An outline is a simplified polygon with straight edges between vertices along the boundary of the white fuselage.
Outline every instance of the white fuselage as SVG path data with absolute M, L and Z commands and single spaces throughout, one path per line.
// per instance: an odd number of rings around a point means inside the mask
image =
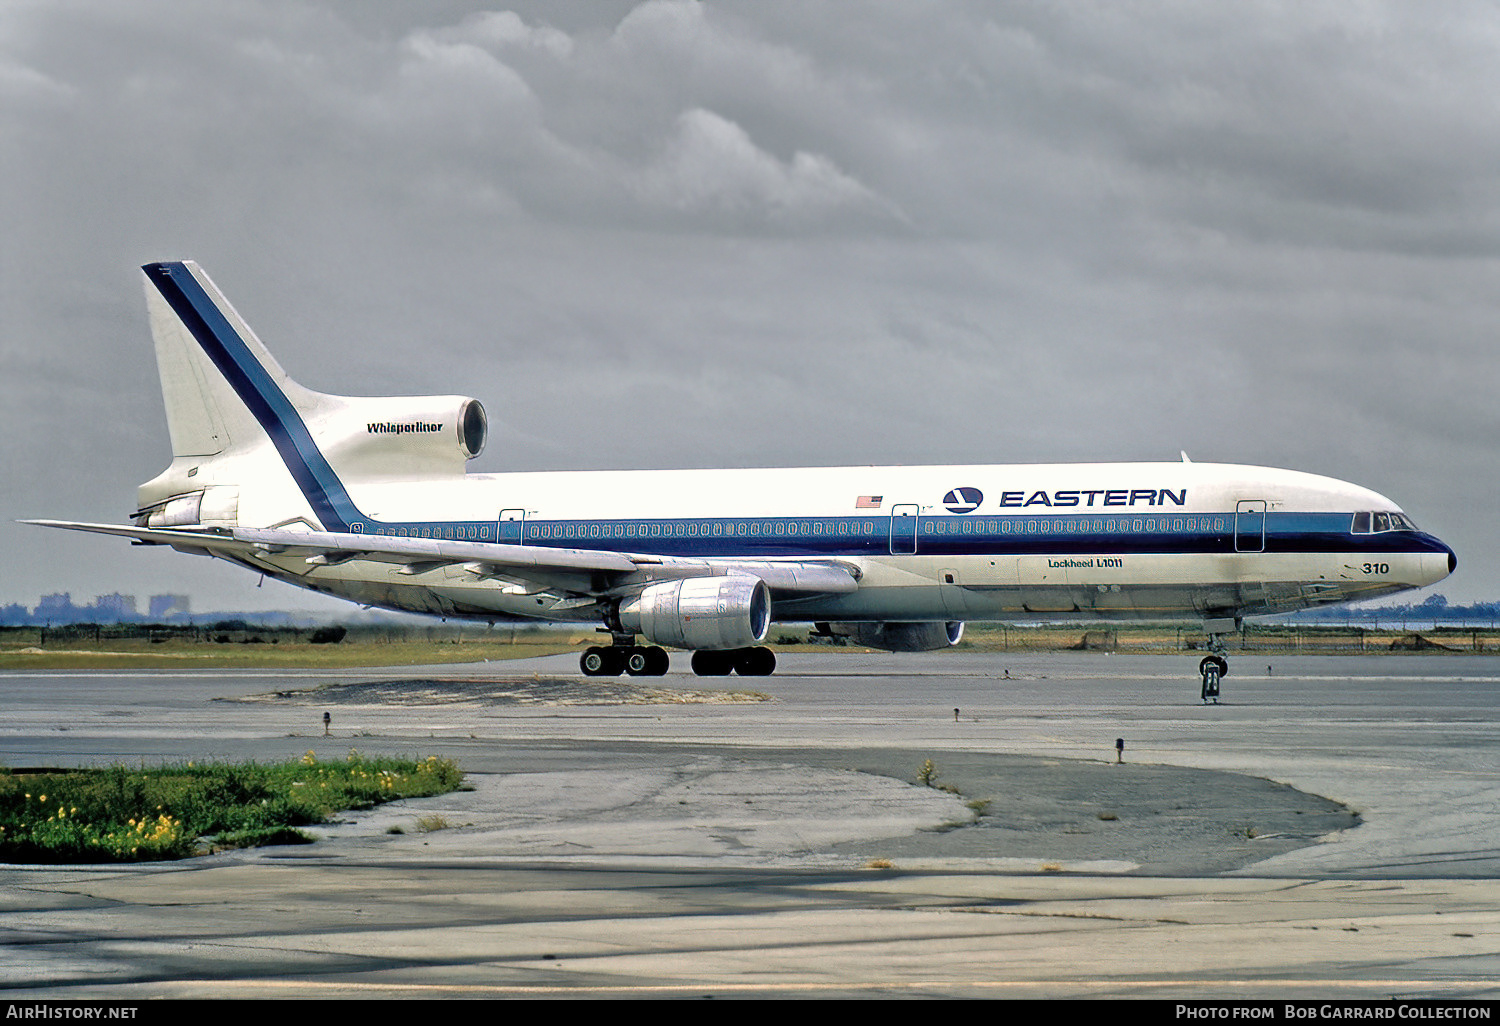
M 661 555 L 671 566 L 642 566 L 633 583 L 680 576 L 682 563 L 739 565 L 749 561 L 832 561 L 855 569 L 860 587 L 851 593 L 787 598 L 775 603 L 774 616 L 784 620 L 974 620 L 1071 617 L 1164 618 L 1272 613 L 1421 587 L 1447 576 L 1451 553 L 1432 537 L 1413 530 L 1353 533 L 1355 513 L 1400 513 L 1388 499 L 1355 485 L 1290 470 L 1182 462 L 1166 463 L 524 473 L 350 482 L 347 497 L 363 517 L 357 530 L 382 535 Z M 594 619 L 594 606 L 542 593 L 530 582 L 504 583 L 452 564 L 422 572 L 359 560 L 310 568 L 299 560 L 268 557 L 263 567 L 284 579 L 368 604 L 461 616 Z M 241 499 L 239 525 L 284 524 L 294 516 L 286 506 L 258 511 Z M 305 517 L 306 504 L 290 481 L 240 492 L 285 498 Z

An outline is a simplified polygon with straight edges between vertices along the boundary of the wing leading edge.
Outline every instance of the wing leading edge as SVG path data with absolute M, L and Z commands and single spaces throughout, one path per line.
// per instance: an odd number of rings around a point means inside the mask
M 478 576 L 528 584 L 544 590 L 603 598 L 626 596 L 655 581 L 742 574 L 761 578 L 772 591 L 783 595 L 846 594 L 858 590 L 858 568 L 838 561 L 778 560 L 698 560 L 648 554 L 620 553 L 595 550 L 280 529 L 152 528 L 47 520 L 27 520 L 27 524 L 130 538 L 137 543 L 168 545 L 181 551 L 243 560 L 270 557 L 301 557 L 310 570 L 359 560 L 401 565 L 402 572 L 414 575 L 445 567 L 461 566 Z

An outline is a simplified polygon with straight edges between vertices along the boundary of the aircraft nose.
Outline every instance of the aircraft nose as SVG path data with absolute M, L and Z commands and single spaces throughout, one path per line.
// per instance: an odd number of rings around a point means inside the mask
M 1423 580 L 1419 587 L 1435 584 L 1451 575 L 1457 568 L 1457 557 L 1452 547 L 1434 535 L 1423 534 L 1421 543 L 1426 552 L 1421 561 L 1422 567 L 1420 574 Z
M 1457 564 L 1457 558 L 1455 553 L 1451 546 L 1434 536 L 1430 536 L 1432 542 L 1437 550 L 1435 554 L 1446 555 L 1446 559 L 1447 573 L 1442 576 L 1450 576 L 1456 570 Z

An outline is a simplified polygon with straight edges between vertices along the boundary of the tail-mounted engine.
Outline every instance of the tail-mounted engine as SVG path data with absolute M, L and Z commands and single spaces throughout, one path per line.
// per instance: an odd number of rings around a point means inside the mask
M 320 396 L 319 408 L 308 417 L 308 428 L 334 470 L 361 477 L 449 472 L 462 473 L 465 462 L 481 454 L 487 440 L 487 416 L 480 401 L 462 396 L 438 396 L 359 398 Z

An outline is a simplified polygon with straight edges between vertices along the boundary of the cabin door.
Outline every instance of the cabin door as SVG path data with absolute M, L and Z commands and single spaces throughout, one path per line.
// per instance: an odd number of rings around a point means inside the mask
M 518 544 L 523 544 L 525 513 L 524 509 L 510 509 L 501 511 L 498 522 L 498 539 L 501 543 Z
M 890 553 L 895 554 L 914 554 L 917 550 L 917 536 L 919 516 L 919 506 L 915 504 L 904 504 L 892 506 L 890 526 Z
M 1266 500 L 1241 500 L 1237 502 L 1235 524 L 1235 552 L 1264 552 L 1265 542 Z

